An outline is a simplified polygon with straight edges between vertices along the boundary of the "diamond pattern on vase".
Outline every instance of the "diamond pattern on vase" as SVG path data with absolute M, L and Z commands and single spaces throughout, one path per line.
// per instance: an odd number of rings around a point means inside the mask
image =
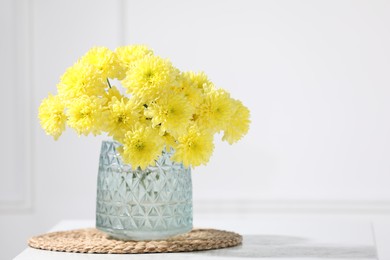
M 192 229 L 192 187 L 190 169 L 186 168 L 181 164 L 175 163 L 170 160 L 173 151 L 170 153 L 164 151 L 161 156 L 157 159 L 155 166 L 151 166 L 144 170 L 139 169 L 134 169 L 129 165 L 123 163 L 116 149 L 121 144 L 113 142 L 103 142 L 101 150 L 97 186 L 96 219 L 96 227 L 105 230 L 126 234 L 127 232 L 148 231 L 152 232 L 176 229 Z

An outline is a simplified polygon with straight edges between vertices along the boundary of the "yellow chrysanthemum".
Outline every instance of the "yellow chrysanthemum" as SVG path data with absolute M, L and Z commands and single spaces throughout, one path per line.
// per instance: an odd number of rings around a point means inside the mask
M 80 62 L 94 66 L 98 70 L 100 75 L 103 79 L 110 78 L 116 78 L 121 80 L 125 77 L 126 71 L 120 60 L 117 56 L 116 53 L 105 47 L 94 47 L 87 52 L 81 59 Z
M 204 97 L 203 93 L 201 89 L 197 87 L 197 82 L 192 81 L 190 75 L 192 74 L 189 72 L 185 72 L 187 73 L 182 73 L 178 81 L 178 86 L 171 87 L 172 91 L 183 94 L 186 97 L 193 107 L 198 107 L 203 101 Z
M 197 110 L 195 115 L 197 125 L 202 128 L 207 129 L 213 132 L 217 132 L 223 129 L 228 122 L 231 116 L 232 112 L 232 106 L 231 99 L 229 93 L 221 89 L 217 89 L 219 90 L 214 90 L 207 94 L 203 102 Z
M 239 101 L 231 98 L 229 93 L 214 86 L 205 73 L 181 72 L 168 60 L 154 55 L 152 50 L 142 45 L 131 45 L 117 48 L 114 52 L 105 47 L 93 47 L 77 62 L 63 74 L 57 86 L 58 96 L 49 95 L 39 107 L 39 119 L 44 130 L 57 140 L 65 128 L 66 123 L 80 135 L 97 134 L 105 132 L 123 145 L 118 150 L 126 163 L 130 163 L 133 167 L 145 169 L 148 165 L 153 165 L 164 149 L 175 152 L 172 159 L 177 162 L 181 162 L 187 167 L 194 167 L 207 163 L 214 149 L 213 137 L 216 132 L 224 131 L 223 140 L 231 144 L 242 138 L 248 131 L 250 122 L 248 109 Z M 124 87 L 121 91 L 110 83 L 113 79 L 119 79 Z
M 179 75 L 179 71 L 175 68 L 173 66 L 170 61 L 157 56 L 151 56 L 149 55 L 138 61 L 134 67 L 130 70 L 128 72 L 125 79 L 122 81 L 122 85 L 126 88 L 128 92 L 136 95 L 142 99 L 146 101 L 151 100 L 159 96 L 162 91 L 170 86 L 175 85 L 176 79 Z
M 60 137 L 62 133 L 65 129 L 66 121 L 67 118 L 64 111 L 65 110 L 65 106 L 61 100 L 58 96 L 54 96 L 49 94 L 49 96 L 43 100 L 39 108 L 39 112 L 38 116 L 40 120 L 40 123 L 42 127 L 48 135 L 52 135 L 56 141 Z
M 153 55 L 153 51 L 151 50 L 147 47 L 143 45 L 128 45 L 130 46 L 125 46 L 119 47 L 115 49 L 115 52 L 118 58 L 127 69 L 129 69 L 133 67 L 134 63 L 148 55 Z
M 126 96 L 122 95 L 118 89 L 114 86 L 113 86 L 107 90 L 103 96 L 104 104 L 102 105 L 107 106 L 108 106 L 108 103 L 112 101 L 113 98 L 116 98 L 118 100 L 124 99 L 125 101 L 129 100 Z
M 69 68 L 67 70 L 62 76 L 60 81 L 57 85 L 58 93 L 61 98 L 67 103 L 72 102 L 72 99 L 79 97 L 83 95 L 93 96 L 97 96 L 104 95 L 105 91 L 106 84 L 100 76 L 96 68 L 90 65 L 78 62 Z
M 156 130 L 152 128 L 146 128 L 139 125 L 132 130 L 127 132 L 123 140 L 123 148 L 121 154 L 124 162 L 130 164 L 134 168 L 141 167 L 139 168 L 144 169 L 150 165 L 155 165 L 155 161 L 162 152 L 164 144 L 161 138 Z
M 208 78 L 208 76 L 203 72 L 196 73 L 192 72 L 186 72 L 185 75 L 196 87 L 206 93 L 214 89 L 213 84 Z
M 202 164 L 206 164 L 209 160 L 213 152 L 214 147 L 213 140 L 213 135 L 208 132 L 204 131 L 200 131 L 196 126 L 192 126 L 185 135 L 178 138 L 178 145 L 176 146 L 176 150 L 172 158 L 175 162 L 181 162 L 187 167 L 191 166 L 194 167 L 198 166 Z
M 232 144 L 236 142 L 241 139 L 244 135 L 246 135 L 249 129 L 250 119 L 250 112 L 248 108 L 243 105 L 241 101 L 232 99 L 233 109 L 233 113 L 224 130 L 224 135 L 222 139 L 222 140 L 226 141 L 230 144 Z
M 164 144 L 165 147 L 167 152 L 170 152 L 172 148 L 173 149 L 176 149 L 177 145 L 176 139 L 171 135 L 169 133 L 165 132 L 161 137 L 162 137 Z
M 107 116 L 104 121 L 105 121 L 105 129 L 109 135 L 113 136 L 114 138 L 118 140 L 123 138 L 126 132 L 130 130 L 133 125 L 135 125 L 138 120 L 139 116 L 136 111 L 133 103 L 127 99 L 122 98 L 120 100 L 115 97 L 109 102 L 107 109 Z
M 92 132 L 95 135 L 100 133 L 102 121 L 101 117 L 102 113 L 102 109 L 101 102 L 102 102 L 99 98 L 92 96 L 90 97 L 85 95 L 73 100 L 69 105 L 67 112 L 68 118 L 68 125 L 76 130 L 79 136 L 80 134 L 87 135 Z
M 146 116 L 151 118 L 152 123 L 153 127 L 159 126 L 162 133 L 167 132 L 174 136 L 178 136 L 183 134 L 189 124 L 193 114 L 194 108 L 190 105 L 188 101 L 184 96 L 177 93 L 172 92 L 168 92 L 161 96 L 154 102 L 149 105 L 145 113 Z

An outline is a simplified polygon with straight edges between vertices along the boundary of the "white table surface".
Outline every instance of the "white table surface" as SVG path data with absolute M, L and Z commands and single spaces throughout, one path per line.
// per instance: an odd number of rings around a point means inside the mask
M 293 215 L 291 216 L 261 216 L 239 217 L 226 217 L 220 216 L 195 218 L 194 227 L 210 227 L 238 232 L 243 235 L 243 244 L 233 248 L 187 253 L 174 253 L 131 255 L 83 254 L 56 252 L 27 248 L 13 259 L 18 260 L 46 260 L 50 259 L 67 260 L 108 260 L 133 259 L 137 260 L 160 259 L 208 259 L 212 260 L 225 259 L 270 259 L 277 260 L 290 259 L 299 260 L 325 259 L 340 260 L 353 259 L 364 260 L 369 259 L 390 260 L 390 219 L 387 215 L 373 217 L 365 216 L 359 217 L 353 216 L 303 216 Z M 50 231 L 67 230 L 94 226 L 94 220 L 65 220 L 53 227 Z

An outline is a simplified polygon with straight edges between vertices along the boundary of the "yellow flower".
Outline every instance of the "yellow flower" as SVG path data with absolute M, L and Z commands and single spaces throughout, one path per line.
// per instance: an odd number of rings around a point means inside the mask
M 43 100 L 39 108 L 39 115 L 40 123 L 42 127 L 48 135 L 52 135 L 56 141 L 60 137 L 62 133 L 65 129 L 66 120 L 67 118 L 64 112 L 65 106 L 59 97 L 49 94 L 49 96 Z
M 186 97 L 193 107 L 198 107 L 203 101 L 204 97 L 203 93 L 201 89 L 197 87 L 197 82 L 192 81 L 190 75 L 192 74 L 189 72 L 185 72 L 187 73 L 182 73 L 179 79 L 178 86 L 171 87 L 172 91 L 176 92 L 177 93 L 181 93 Z
M 153 55 L 153 51 L 151 50 L 147 47 L 143 45 L 128 45 L 130 46 L 125 46 L 119 47 L 115 49 L 115 52 L 118 58 L 127 69 L 131 68 L 134 64 L 134 63 L 143 58 L 147 55 Z
M 115 97 L 109 102 L 107 110 L 107 116 L 104 121 L 106 125 L 105 129 L 109 135 L 113 136 L 114 138 L 118 140 L 124 137 L 125 133 L 130 130 L 133 125 L 138 121 L 138 113 L 136 113 L 135 108 L 133 103 L 127 99 L 122 98 L 120 100 Z
M 68 116 L 68 125 L 76 130 L 79 136 L 80 134 L 87 135 L 92 132 L 95 135 L 99 134 L 102 122 L 101 116 L 102 114 L 102 109 L 101 105 L 102 101 L 98 98 L 93 96 L 90 97 L 85 95 L 73 100 L 69 105 L 67 112 Z
M 118 58 L 114 52 L 105 47 L 95 47 L 91 49 L 82 57 L 80 62 L 84 64 L 88 64 L 93 66 L 98 70 L 99 74 L 104 80 L 107 78 L 117 78 L 121 80 L 125 77 L 125 69 L 122 65 L 121 61 Z
M 231 144 L 239 140 L 248 132 L 250 121 L 250 112 L 240 101 L 232 99 L 227 91 L 217 89 L 204 72 L 182 72 L 173 66 L 169 60 L 154 55 L 152 50 L 142 44 L 118 47 L 114 52 L 105 47 L 95 47 L 91 49 L 63 74 L 57 86 L 58 96 L 50 96 L 43 100 L 39 108 L 39 117 L 43 130 L 57 140 L 65 129 L 66 124 L 80 135 L 97 134 L 104 132 L 123 145 L 118 148 L 124 162 L 143 169 L 154 164 L 164 149 L 174 152 L 172 160 L 183 163 L 187 167 L 194 167 L 207 163 L 214 149 L 213 139 L 216 132 L 224 131 L 222 139 Z M 124 87 L 121 91 L 110 83 L 112 79 L 118 79 Z
M 189 79 L 194 85 L 196 87 L 204 92 L 208 93 L 208 92 L 214 88 L 212 82 L 209 80 L 207 75 L 203 72 L 197 73 L 191 72 L 187 72 L 186 71 L 185 76 L 189 78 Z
M 194 167 L 198 166 L 202 164 L 206 164 L 209 160 L 213 152 L 214 147 L 213 140 L 213 135 L 208 132 L 204 131 L 200 131 L 196 126 L 192 126 L 185 135 L 178 138 L 178 145 L 176 146 L 176 150 L 172 158 L 175 162 L 181 162 L 187 167 L 191 166 Z
M 177 145 L 176 139 L 171 135 L 169 133 L 165 132 L 161 137 L 162 137 L 165 147 L 168 153 L 169 152 L 172 150 L 170 149 L 176 149 Z
M 105 92 L 103 97 L 105 102 L 104 105 L 105 106 L 107 106 L 109 102 L 111 102 L 113 98 L 116 98 L 118 100 L 124 99 L 126 102 L 128 99 L 128 98 L 120 93 L 120 91 L 114 86 L 113 86 L 106 91 L 108 92 Z
M 127 72 L 126 78 L 122 81 L 122 85 L 126 88 L 128 93 L 131 93 L 136 95 L 145 101 L 149 101 L 154 99 L 159 96 L 162 91 L 170 86 L 175 85 L 175 81 L 179 74 L 179 71 L 175 68 L 173 66 L 170 61 L 161 58 L 157 56 L 151 56 L 149 55 L 138 61 L 132 69 Z
M 126 133 L 123 142 L 123 148 L 121 154 L 124 162 L 130 164 L 134 169 L 138 167 L 144 169 L 150 165 L 155 165 L 155 161 L 161 153 L 164 145 L 162 140 L 158 133 L 155 129 L 151 128 L 146 128 L 142 126 L 138 125 Z
M 104 95 L 106 83 L 102 79 L 99 75 L 98 71 L 93 66 L 79 62 L 78 62 L 69 68 L 67 70 L 62 76 L 60 81 L 57 85 L 58 93 L 63 99 L 67 103 L 71 102 L 72 99 L 79 97 L 83 95 L 93 96 L 97 96 Z
M 222 140 L 226 141 L 230 144 L 232 144 L 237 141 L 241 139 L 244 135 L 246 135 L 249 129 L 250 119 L 249 120 L 250 114 L 249 109 L 243 105 L 241 101 L 232 99 L 233 107 L 233 111 L 234 111 L 224 130 L 224 135 L 222 139 Z
M 202 128 L 207 129 L 213 132 L 217 132 L 223 129 L 228 122 L 231 116 L 232 112 L 232 106 L 231 99 L 229 93 L 221 89 L 217 89 L 219 90 L 214 90 L 207 94 L 203 102 L 197 110 L 195 115 L 197 125 Z
M 160 126 L 161 133 L 167 132 L 175 136 L 182 135 L 185 131 L 190 122 L 190 120 L 192 117 L 194 109 L 188 102 L 186 98 L 182 95 L 172 92 L 168 92 L 161 96 L 154 102 L 150 104 L 146 110 L 145 115 L 150 118 L 151 118 L 153 127 Z

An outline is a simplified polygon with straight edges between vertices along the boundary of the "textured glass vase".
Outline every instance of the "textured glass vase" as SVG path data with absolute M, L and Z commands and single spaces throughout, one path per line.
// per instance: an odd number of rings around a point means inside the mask
M 145 240 L 162 239 L 187 232 L 192 229 L 192 186 L 190 169 L 170 160 L 171 153 L 163 151 L 162 155 L 157 159 L 155 166 L 149 166 L 144 170 L 134 169 L 129 165 L 123 163 L 119 154 L 116 149 L 121 145 L 115 142 L 103 141 L 101 149 L 97 187 L 96 220 L 96 228 L 115 238 L 126 240 Z

